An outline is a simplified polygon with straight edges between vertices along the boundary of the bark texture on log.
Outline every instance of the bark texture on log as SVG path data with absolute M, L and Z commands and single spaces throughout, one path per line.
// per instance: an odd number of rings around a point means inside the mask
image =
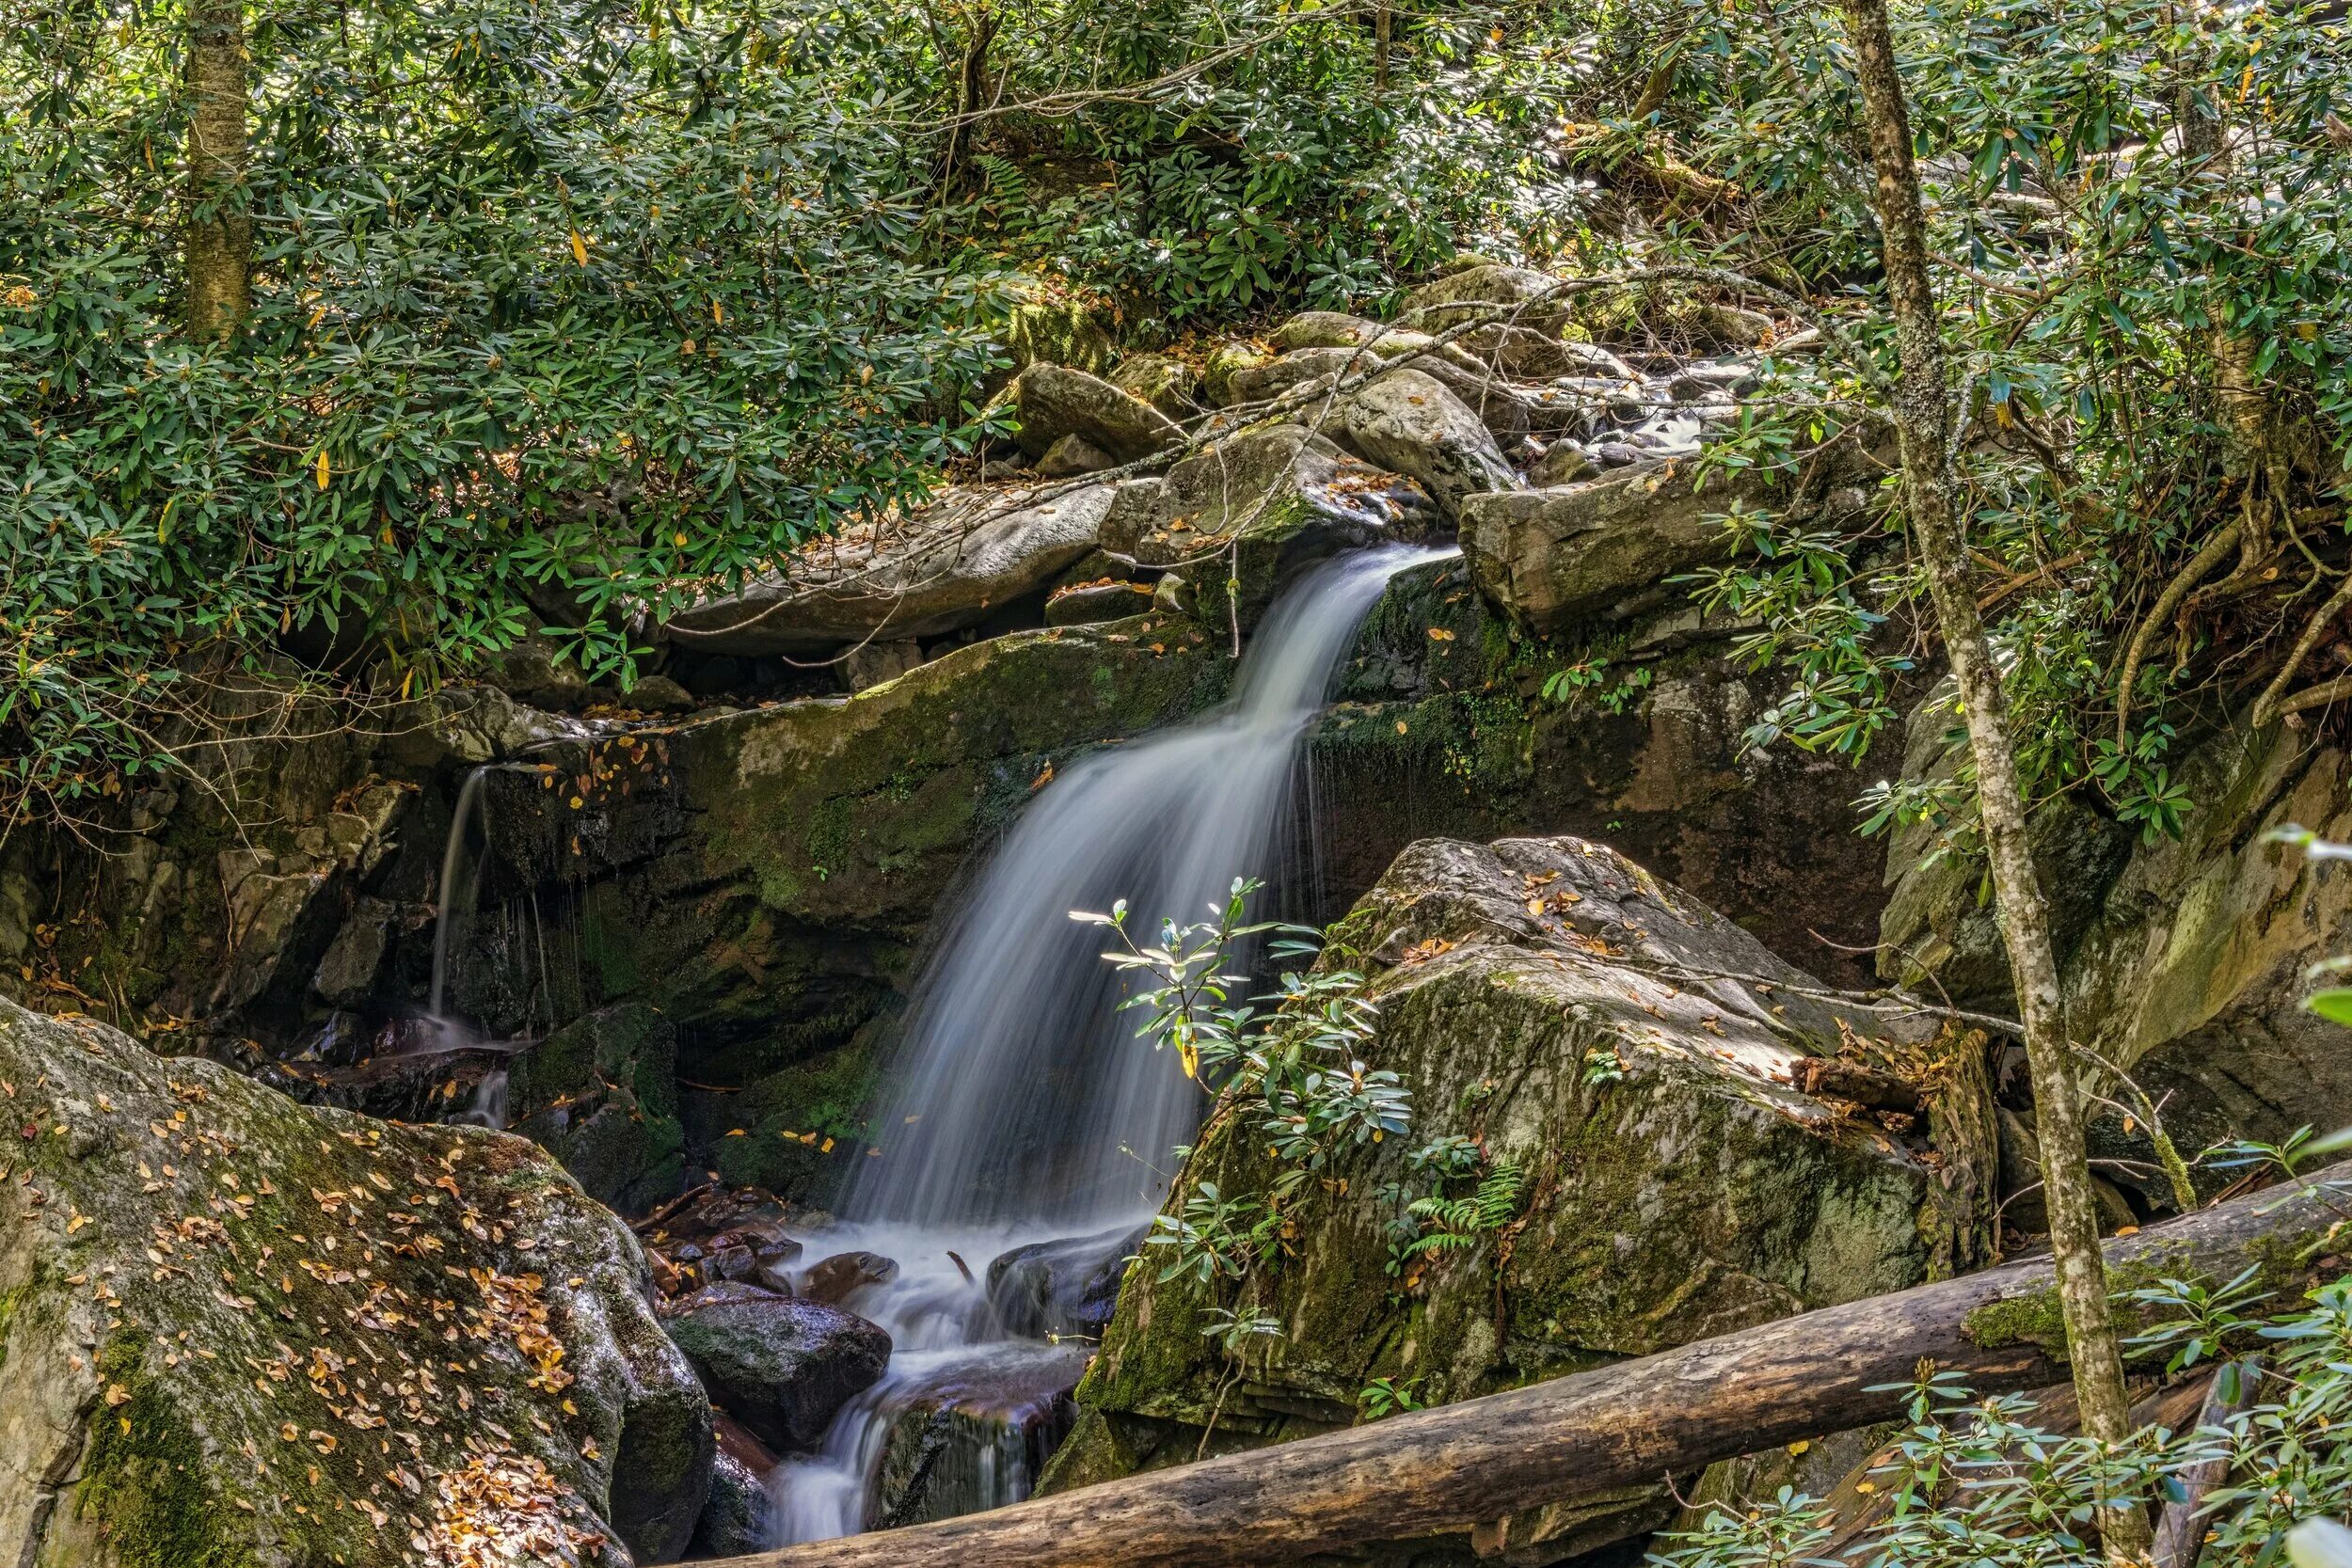
M 1023 1568 L 1188 1568 L 1279 1562 L 1369 1542 L 1459 1534 L 1512 1513 L 1658 1479 L 1788 1442 L 1899 1418 L 1922 1362 L 1961 1371 L 1981 1392 L 2034 1388 L 2059 1377 L 2063 1339 L 2051 1266 L 2040 1259 L 1821 1310 L 1648 1357 L 1297 1442 L 1142 1475 L 942 1523 L 724 1560 L 726 1568 L 958 1568 L 1017 1563 Z M 2294 1196 L 2265 1192 L 2108 1243 L 2106 1261 L 2122 1285 L 2169 1275 L 2226 1277 L 2257 1261 L 2268 1290 L 2291 1292 L 2304 1278 L 2280 1260 L 2311 1253 L 2340 1223 L 2332 1194 L 2307 1190 Z

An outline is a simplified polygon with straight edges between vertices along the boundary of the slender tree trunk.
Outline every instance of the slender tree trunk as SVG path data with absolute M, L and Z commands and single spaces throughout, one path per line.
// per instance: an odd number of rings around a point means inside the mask
M 1391 0 L 1377 0 L 1375 14 L 1375 85 L 1376 90 L 1386 91 L 1391 84 L 1393 21 Z
M 192 337 L 213 340 L 228 333 L 250 309 L 251 228 L 244 187 L 246 164 L 246 82 L 242 0 L 193 0 L 190 14 L 190 85 L 193 106 L 187 140 L 189 220 L 184 245 L 187 329 Z
M 2016 983 L 2035 1098 L 2042 1180 L 2072 1372 L 2088 1434 L 2115 1445 L 2129 1437 L 2129 1404 L 2103 1263 L 2079 1098 L 2065 1046 L 2063 1008 L 2045 902 L 2030 855 L 2026 812 L 1998 672 L 1976 602 L 1959 508 L 1948 473 L 1951 415 L 1912 139 L 1885 0 L 1842 0 L 1866 105 L 1900 373 L 1894 406 L 1909 513 L 1971 736 L 1998 917 Z M 2149 1547 L 2146 1521 L 2135 1511 L 2103 1521 L 2111 1558 L 2141 1560 Z

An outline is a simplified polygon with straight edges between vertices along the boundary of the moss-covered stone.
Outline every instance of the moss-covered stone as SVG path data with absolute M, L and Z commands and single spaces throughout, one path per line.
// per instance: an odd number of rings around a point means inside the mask
M 1788 1066 L 1804 1053 L 1859 1053 L 1930 1080 L 1946 1070 L 1927 1039 L 1811 999 L 1808 981 L 1722 917 L 1610 850 L 1576 840 L 1511 840 L 1485 848 L 1440 840 L 1414 845 L 1330 936 L 1370 968 L 1381 1022 L 1366 1059 L 1399 1074 L 1415 1098 L 1413 1138 L 1344 1151 L 1284 1209 L 1281 1257 L 1233 1291 L 1143 1262 L 1131 1267 L 1104 1348 L 1081 1386 L 1078 1447 L 1054 1468 L 1056 1485 L 1189 1455 L 1207 1425 L 1242 1443 L 1279 1440 L 1355 1420 L 1368 1383 L 1385 1377 L 1430 1402 L 1453 1401 L 1903 1287 L 1965 1261 L 1987 1193 L 1947 1190 L 1921 1128 L 1899 1135 L 1790 1089 Z M 1434 1188 L 1407 1161 L 1408 1147 L 1445 1135 L 1468 1140 L 1478 1166 L 1442 1188 L 1456 1198 L 1488 1177 L 1502 1181 L 1502 1210 L 1437 1249 L 1406 1244 L 1430 1233 L 1399 1201 Z M 1171 1214 L 1205 1181 L 1230 1196 L 1269 1194 L 1278 1166 L 1230 1101 L 1203 1130 L 1168 1201 Z M 1655 1518 L 1660 1500 L 1646 1490 L 1604 1513 L 1540 1523 L 1566 1551 L 1603 1544 Z M 1217 1308 L 1270 1312 L 1283 1333 L 1248 1341 L 1236 1370 L 1203 1332 Z
M 405 1128 L 297 1103 L 210 1063 L 164 1057 L 94 1022 L 42 1017 L 0 1002 L 0 1080 L 32 1136 L 14 1139 L 13 1179 L 0 1185 L 0 1352 L 10 1397 L 0 1409 L 0 1533 L 41 1567 L 405 1563 L 416 1551 L 454 1557 L 465 1544 L 530 1542 L 535 1562 L 617 1563 L 621 1540 L 644 1560 L 682 1549 L 707 1481 L 712 1445 L 707 1401 L 645 1306 L 646 1264 L 632 1237 L 527 1141 L 469 1128 Z

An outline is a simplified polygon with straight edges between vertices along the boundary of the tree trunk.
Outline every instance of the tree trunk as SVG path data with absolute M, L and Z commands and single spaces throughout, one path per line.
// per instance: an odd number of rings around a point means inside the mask
M 1902 462 L 1906 504 L 1970 734 L 1999 923 L 2015 979 L 2035 1100 L 2042 1180 L 2074 1383 L 2089 1436 L 2118 1445 L 2129 1436 L 2129 1402 L 2099 1249 L 2099 1212 L 2090 1181 L 2080 1100 L 2071 1065 L 2047 906 L 2030 853 L 2026 808 L 2008 725 L 2005 695 L 1977 604 L 1961 515 L 1949 472 L 1951 419 L 1939 323 L 1928 268 L 1928 245 L 1908 118 L 1884 0 L 1843 0 L 1864 98 L 1876 180 L 1875 195 L 1900 371 L 1893 412 Z M 2106 1540 L 2116 1560 L 2145 1558 L 2147 1523 L 2136 1511 L 2106 1520 Z
M 193 0 L 190 14 L 189 82 L 193 105 L 187 139 L 189 219 L 184 244 L 187 330 L 192 337 L 208 340 L 227 335 L 250 310 L 251 228 L 244 185 L 246 164 L 246 83 L 242 0 Z
M 2037 1259 L 1796 1316 L 1678 1350 L 1307 1439 L 1143 1474 L 960 1519 L 724 1560 L 718 1568 L 964 1568 L 973 1564 L 1019 1564 L 1023 1568 L 1223 1568 L 1293 1562 L 1309 1554 L 1471 1531 L 1529 1510 L 1658 1481 L 1719 1461 L 1902 1417 L 1910 1386 L 1925 1367 L 1960 1371 L 1979 1393 L 2041 1388 L 2058 1377 L 2053 1269 Z M 2185 1277 L 2227 1278 L 2260 1259 L 2261 1288 L 2286 1301 L 2307 1282 L 2309 1264 L 2294 1265 L 2338 1224 L 2330 1194 L 2261 1192 L 2108 1243 L 2116 1266 Z

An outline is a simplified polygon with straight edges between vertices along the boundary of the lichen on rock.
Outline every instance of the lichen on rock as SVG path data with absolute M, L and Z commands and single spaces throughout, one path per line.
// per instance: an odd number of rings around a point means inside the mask
M 38 1568 L 98 1562 L 135 1568 L 494 1563 L 614 1564 L 675 1555 L 690 1535 L 712 1462 L 708 1402 L 647 1307 L 645 1262 L 632 1237 L 526 1140 L 471 1129 L 403 1127 L 297 1103 L 208 1062 L 163 1057 L 94 1022 L 36 1015 L 0 1002 L 0 1084 L 16 1134 L 0 1192 L 8 1240 L 0 1247 L 0 1355 L 9 1397 L 0 1407 L 0 1530 Z

